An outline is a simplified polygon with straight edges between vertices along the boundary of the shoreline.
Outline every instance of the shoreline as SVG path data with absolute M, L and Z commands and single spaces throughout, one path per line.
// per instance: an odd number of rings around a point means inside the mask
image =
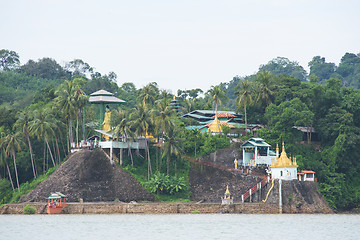
M 240 214 L 279 214 L 280 212 L 278 204 L 266 203 L 261 203 L 257 202 L 253 203 L 236 203 L 228 205 L 223 205 L 220 203 L 187 203 L 177 202 L 173 203 L 163 202 L 139 203 L 133 202 L 128 203 L 118 202 L 87 202 L 83 203 L 75 202 L 69 202 L 66 207 L 62 210 L 61 214 L 217 214 L 227 213 Z M 23 209 L 27 204 L 36 208 L 36 214 L 46 214 L 47 202 L 26 202 L 24 203 L 18 203 L 6 204 L 0 207 L 0 214 L 22 214 Z M 294 211 L 290 208 L 283 207 L 282 213 L 287 214 L 334 214 L 334 212 L 325 211 L 325 212 L 314 211 L 310 209 L 304 209 L 301 211 Z

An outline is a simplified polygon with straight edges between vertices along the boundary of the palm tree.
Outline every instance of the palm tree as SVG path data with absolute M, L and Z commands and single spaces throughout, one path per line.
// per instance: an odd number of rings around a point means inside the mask
M 184 104 L 183 108 L 182 106 L 183 112 L 187 113 L 191 112 L 195 110 L 195 99 L 185 99 Z
M 34 118 L 29 124 L 29 129 L 31 134 L 35 136 L 40 140 L 44 138 L 45 143 L 48 148 L 53 164 L 56 168 L 56 165 L 48 140 L 55 136 L 55 129 L 57 129 L 57 127 L 55 123 L 54 117 L 47 109 L 43 110 L 36 110 L 34 113 Z
M 74 142 L 73 137 L 72 126 L 73 116 L 75 111 L 74 100 L 74 87 L 71 81 L 65 81 L 58 89 L 56 92 L 57 97 L 56 100 L 60 107 L 66 119 L 68 119 L 68 130 L 69 142 L 72 143 Z M 68 151 L 69 149 L 69 144 L 68 146 Z
M 212 86 L 212 87 L 208 92 L 209 96 L 210 94 L 210 99 L 212 103 L 213 107 L 214 109 L 215 107 L 215 114 L 217 117 L 217 113 L 218 105 L 221 105 L 223 100 L 227 100 L 229 98 L 225 95 L 226 93 L 226 91 L 219 86 Z M 219 133 L 221 132 L 220 127 L 219 120 L 217 120 L 218 130 L 219 128 Z
M 143 103 L 141 104 L 146 105 L 153 104 L 156 98 L 157 88 L 154 84 L 151 83 L 140 89 L 140 93 L 138 97 L 138 99 Z
M 240 82 L 236 88 L 236 90 L 235 94 L 237 95 L 237 99 L 236 100 L 239 107 L 239 109 L 242 104 L 244 106 L 244 110 L 245 126 L 245 133 L 247 136 L 247 105 L 253 102 L 253 95 L 252 97 L 253 91 L 253 86 L 251 82 L 247 80 L 245 80 Z
M 14 184 L 12 178 L 8 163 L 7 164 L 6 157 L 6 145 L 5 147 L 6 142 L 6 138 L 4 137 L 3 136 L 0 140 L 0 166 L 4 166 L 5 164 L 8 174 L 11 184 L 13 191 L 14 193 L 15 191 Z
M 75 91 L 74 92 L 74 106 L 76 110 L 76 117 L 77 121 L 76 130 L 76 140 L 77 146 L 79 143 L 79 120 L 81 125 L 82 125 L 82 117 L 83 109 L 86 105 L 88 101 L 88 98 L 86 94 L 81 90 L 79 85 L 77 85 L 77 87 Z M 84 128 L 83 131 L 83 139 L 85 140 Z
M 161 99 L 156 102 L 156 108 L 152 110 L 152 113 L 154 117 L 155 123 L 155 128 L 157 132 L 162 135 L 161 136 L 162 140 L 164 140 L 164 134 L 173 124 L 172 120 L 171 120 L 175 113 L 173 109 L 169 106 L 169 103 L 165 100 L 167 99 Z M 162 162 L 162 158 L 160 158 L 160 169 L 161 171 Z M 161 150 L 162 152 L 163 146 L 161 146 Z M 160 151 L 160 155 L 163 155 L 162 154 Z
M 169 165 L 171 156 L 175 157 L 175 176 L 177 171 L 176 166 L 176 159 L 178 159 L 183 151 L 182 146 L 182 139 L 178 137 L 178 132 L 179 132 L 174 125 L 171 125 L 167 130 L 165 137 L 164 146 L 164 151 L 162 155 L 162 157 L 167 157 L 167 175 L 169 175 Z
M 134 108 L 130 116 L 132 120 L 130 124 L 130 127 L 136 131 L 138 137 L 139 136 L 144 136 L 145 138 L 145 144 L 146 152 L 148 160 L 148 179 L 150 178 L 150 174 L 152 175 L 151 163 L 148 144 L 147 139 L 146 137 L 149 132 L 150 126 L 152 124 L 151 121 L 150 112 L 145 104 L 142 103 L 137 106 L 137 108 Z
M 15 173 L 17 182 L 18 190 L 20 193 L 20 188 L 18 174 L 17 168 L 16 159 L 15 153 L 21 151 L 21 144 L 23 143 L 21 139 L 20 138 L 20 132 L 16 132 L 18 133 L 7 135 L 5 139 L 5 144 L 6 146 L 5 151 L 8 156 L 12 156 L 13 157 Z
M 30 120 L 28 116 L 28 112 L 21 112 L 18 119 L 17 120 L 14 125 L 14 128 L 19 130 L 22 132 L 28 143 L 30 154 L 30 159 L 31 161 L 34 178 L 38 177 L 36 175 L 35 161 L 34 161 L 32 148 L 28 126 Z
M 129 138 L 133 138 L 131 129 L 130 128 L 130 124 L 128 116 L 128 112 L 125 110 L 113 110 L 113 114 L 112 112 L 113 117 L 111 118 L 112 124 L 110 125 L 114 126 L 115 125 L 113 137 L 118 139 L 121 137 L 123 141 L 127 142 L 128 144 L 128 150 L 130 154 L 132 164 L 133 166 L 133 158 L 130 146 L 129 139 Z M 120 165 L 122 165 L 122 148 L 121 150 Z
M 272 101 L 273 94 L 274 94 L 272 90 L 271 90 L 273 78 L 274 77 L 273 74 L 268 71 L 261 71 L 256 74 L 255 82 L 258 84 L 258 96 L 257 100 L 264 101 L 266 105 L 266 107 L 270 105 Z

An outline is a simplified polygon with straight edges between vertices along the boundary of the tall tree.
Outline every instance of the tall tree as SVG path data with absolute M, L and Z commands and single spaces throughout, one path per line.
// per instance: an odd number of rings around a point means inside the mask
M 143 101 L 142 103 L 138 105 L 135 109 L 133 109 L 130 115 L 130 116 L 132 120 L 130 124 L 132 129 L 135 129 L 136 132 L 138 137 L 143 136 L 145 139 L 145 149 L 148 161 L 148 180 L 150 179 L 150 175 L 152 175 L 151 161 L 150 156 L 148 143 L 147 138 L 147 136 L 149 133 L 150 126 L 152 125 L 150 114 L 150 111 Z
M 6 155 L 6 139 L 7 138 L 4 137 L 0 138 L 0 166 L 4 166 L 6 167 L 10 182 L 12 187 L 14 193 L 15 191 L 14 184 L 12 178 L 8 163 L 7 164 Z
M 288 75 L 301 80 L 302 81 L 306 81 L 307 74 L 303 67 L 299 65 L 297 61 L 291 61 L 287 58 L 283 57 L 278 57 L 274 59 L 273 59 L 266 64 L 265 65 L 261 65 L 259 69 L 260 72 L 264 71 L 268 71 L 274 74 L 275 75 L 284 75 L 282 74 Z
M 122 141 L 127 142 L 128 146 L 128 151 L 130 155 L 132 166 L 133 164 L 133 158 L 131 150 L 130 145 L 129 139 L 133 139 L 134 137 L 130 128 L 129 114 L 130 113 L 125 110 L 114 110 L 112 111 L 111 126 L 115 126 L 114 131 L 113 137 L 119 139 L 121 138 Z M 122 164 L 122 150 L 121 148 L 120 164 L 121 166 Z
M 18 173 L 17 169 L 16 158 L 15 153 L 21 151 L 21 147 L 22 141 L 20 138 L 20 134 L 19 132 L 17 133 L 7 135 L 5 140 L 6 148 L 6 154 L 13 157 L 14 165 L 15 172 L 18 189 L 19 193 L 20 191 L 20 187 Z
M 225 89 L 220 88 L 220 86 L 212 86 L 210 90 L 207 92 L 210 97 L 210 101 L 212 102 L 213 107 L 215 110 L 215 115 L 217 116 L 218 105 L 221 105 L 223 101 L 225 101 L 229 98 L 226 96 L 226 92 Z M 221 132 L 219 120 L 217 120 L 217 122 L 219 133 Z
M 75 87 L 73 95 L 74 102 L 73 105 L 75 109 L 74 109 L 76 112 L 76 121 L 77 119 L 76 126 L 76 139 L 77 147 L 79 144 L 79 121 L 82 126 L 82 120 L 83 110 L 86 105 L 88 102 L 88 97 L 81 88 L 82 83 L 78 83 L 77 84 L 76 79 L 74 79 Z M 85 140 L 85 138 L 84 129 L 82 130 L 83 136 L 83 140 Z
M 56 94 L 58 97 L 57 96 L 56 100 L 65 117 L 68 121 L 68 135 L 70 144 L 74 143 L 73 134 L 73 128 L 72 126 L 74 113 L 76 112 L 74 96 L 74 92 L 75 88 L 72 82 L 70 81 L 66 81 L 57 89 Z
M 157 100 L 156 102 L 156 106 L 152 111 L 153 116 L 154 114 L 155 128 L 156 132 L 158 132 L 161 136 L 163 142 L 164 140 L 164 135 L 166 131 L 170 128 L 171 128 L 173 124 L 172 120 L 171 120 L 175 113 L 175 112 L 169 105 L 169 103 L 166 98 L 162 98 L 164 99 Z M 162 163 L 162 158 L 160 158 L 160 169 L 161 171 Z M 162 151 L 163 147 L 162 145 L 161 147 L 161 151 Z M 162 154 L 160 151 L 160 155 L 163 155 Z
M 258 86 L 258 96 L 257 100 L 259 101 L 263 101 L 267 107 L 268 106 L 272 103 L 273 94 L 274 94 L 272 90 L 271 91 L 273 80 L 273 74 L 268 71 L 261 71 L 256 74 L 256 76 L 255 81 Z
M 30 120 L 28 116 L 30 114 L 27 112 L 21 112 L 18 119 L 15 124 L 14 127 L 17 130 L 22 132 L 24 136 L 28 143 L 30 154 L 30 159 L 31 161 L 34 178 L 38 177 L 36 175 L 35 162 L 33 156 L 33 152 L 31 143 L 29 130 L 28 125 Z
M 253 101 L 253 86 L 251 82 L 247 80 L 243 80 L 245 81 L 240 81 L 239 84 L 236 89 L 236 93 L 237 97 L 236 100 L 239 107 L 239 109 L 242 105 L 244 108 L 245 128 L 245 133 L 247 136 L 247 105 L 252 103 Z
M 26 64 L 22 65 L 19 70 L 22 72 L 32 76 L 35 76 L 40 78 L 49 79 L 64 79 L 68 78 L 64 70 L 54 59 L 48 58 L 42 58 L 37 61 L 37 62 L 33 60 L 29 60 Z
M 181 132 L 173 125 L 167 129 L 164 140 L 164 151 L 162 155 L 162 158 L 166 156 L 167 160 L 167 175 L 169 175 L 169 168 L 170 158 L 174 156 L 175 166 L 175 176 L 177 172 L 176 164 L 176 160 L 180 157 L 183 152 L 182 145 L 182 139 L 180 138 L 178 133 Z
M 55 134 L 56 124 L 55 126 L 54 120 L 55 122 L 54 117 L 48 109 L 44 109 L 40 110 L 36 110 L 34 113 L 34 117 L 33 120 L 29 123 L 29 127 L 30 133 L 38 138 L 38 140 L 44 139 L 46 145 L 48 149 L 54 166 L 56 166 L 56 165 L 49 143 L 49 139 L 51 139 Z
M 147 85 L 138 91 L 140 91 L 138 98 L 142 103 L 144 105 L 152 105 L 156 99 L 157 93 L 158 90 L 156 85 L 152 83 L 151 83 Z
M 19 56 L 15 51 L 10 51 L 5 49 L 1 49 L 0 52 L 0 70 L 6 71 L 4 70 L 10 70 L 15 68 L 19 66 L 20 63 Z

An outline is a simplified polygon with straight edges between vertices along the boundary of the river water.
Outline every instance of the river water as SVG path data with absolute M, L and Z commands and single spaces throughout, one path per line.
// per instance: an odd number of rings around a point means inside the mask
M 351 239 L 360 240 L 360 215 L 341 214 L 321 215 L 298 214 L 291 215 L 223 214 L 192 214 L 138 215 L 124 214 L 122 215 L 0 215 L 0 240 L 43 240 L 72 240 L 87 239 L 85 240 L 130 239 L 235 239 L 249 239 L 253 240 L 276 239 L 299 240 L 334 239 L 338 240 Z

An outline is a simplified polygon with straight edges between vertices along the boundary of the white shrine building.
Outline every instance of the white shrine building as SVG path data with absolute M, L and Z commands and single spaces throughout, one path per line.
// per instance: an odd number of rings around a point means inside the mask
M 272 176 L 272 178 L 286 180 L 296 180 L 297 178 L 297 168 L 298 166 L 296 162 L 296 158 L 292 159 L 289 159 L 285 151 L 284 142 L 282 145 L 282 151 L 280 157 L 278 157 L 279 149 L 277 145 L 276 149 L 276 161 L 274 161 L 275 159 L 272 159 L 269 172 Z

